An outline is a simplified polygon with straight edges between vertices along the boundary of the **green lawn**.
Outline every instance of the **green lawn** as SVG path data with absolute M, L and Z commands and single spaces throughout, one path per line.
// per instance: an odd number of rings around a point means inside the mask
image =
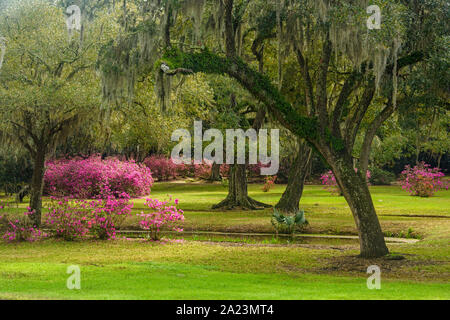
M 157 245 L 133 241 L 66 243 L 47 241 L 40 244 L 22 244 L 15 247 L 0 245 L 1 260 L 0 265 L 0 298 L 43 299 L 450 299 L 450 284 L 438 279 L 430 281 L 404 279 L 382 278 L 381 290 L 367 290 L 365 272 L 341 275 L 319 271 L 327 256 L 337 254 L 329 251 L 307 248 L 271 247 L 230 247 L 192 243 Z M 81 290 L 70 290 L 66 288 L 67 270 L 68 265 L 79 265 L 81 270 Z
M 180 200 L 180 208 L 185 210 L 186 221 L 184 225 L 186 230 L 230 231 L 235 232 L 274 232 L 270 223 L 271 209 L 259 211 L 215 211 L 210 208 L 226 197 L 227 189 L 219 184 L 195 184 L 159 183 L 154 186 L 151 197 L 164 198 L 172 195 Z M 406 236 L 409 232 L 411 236 L 421 238 L 441 233 L 444 229 L 450 235 L 450 191 L 439 192 L 433 198 L 426 198 L 412 197 L 398 186 L 380 187 L 371 187 L 373 199 L 383 228 L 387 236 Z M 320 186 L 313 186 L 307 185 L 305 189 L 300 205 L 305 211 L 307 218 L 310 223 L 307 233 L 336 234 L 356 235 L 357 233 L 352 215 L 344 198 L 332 195 Z M 268 193 L 262 192 L 261 185 L 249 185 L 249 194 L 256 199 L 273 205 L 277 203 L 286 186 L 278 185 Z M 144 200 L 137 200 L 135 204 L 136 210 L 143 208 Z M 426 219 L 426 216 L 437 216 L 446 217 L 449 219 L 435 218 Z
M 182 243 L 151 243 L 136 239 L 108 241 L 86 241 L 66 242 L 50 239 L 35 243 L 8 244 L 0 242 L 0 299 L 387 299 L 450 299 L 449 224 L 450 191 L 441 192 L 429 200 L 411 197 L 397 186 L 387 187 L 372 187 L 372 193 L 384 231 L 396 236 L 405 236 L 408 229 L 413 230 L 408 235 L 423 238 L 415 244 L 389 244 L 390 252 L 405 256 L 405 260 L 393 260 L 386 258 L 367 260 L 356 258 L 359 250 L 357 242 L 321 240 L 291 244 L 255 239 L 248 241 L 209 236 L 189 237 Z M 199 184 L 159 183 L 154 186 L 151 196 L 160 199 L 170 195 L 180 199 L 181 208 L 186 211 L 184 228 L 193 230 L 271 232 L 270 211 L 212 211 L 210 206 L 224 198 L 227 190 L 220 185 Z M 350 211 L 342 198 L 332 196 L 318 186 L 307 186 L 301 204 L 311 225 L 308 233 L 333 233 L 352 234 L 356 232 Z M 258 200 L 273 204 L 279 199 L 284 187 L 279 185 L 269 193 L 262 193 L 260 185 L 250 185 L 250 194 Z M 382 290 L 369 290 L 366 285 L 367 267 L 374 264 L 380 266 L 382 273 Z M 69 265 L 79 265 L 81 270 L 81 290 L 66 289 L 67 269 Z M 137 199 L 135 213 L 143 208 L 144 199 Z M 135 227 L 135 219 L 131 218 L 125 228 Z M 20 212 L 24 204 L 14 211 Z

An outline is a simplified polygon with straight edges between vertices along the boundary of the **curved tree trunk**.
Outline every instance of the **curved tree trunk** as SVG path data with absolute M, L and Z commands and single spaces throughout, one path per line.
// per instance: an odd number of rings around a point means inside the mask
M 246 171 L 246 165 L 242 164 L 236 164 L 230 166 L 229 182 L 229 190 L 227 198 L 218 204 L 215 205 L 211 208 L 216 209 L 222 208 L 229 209 L 237 208 L 254 210 L 272 206 L 257 201 L 253 199 L 248 196 L 247 182 Z
M 31 210 L 34 210 L 34 214 L 31 217 L 34 225 L 38 227 L 41 225 L 42 203 L 42 196 L 44 183 L 45 163 L 46 152 L 45 147 L 38 147 L 35 154 L 34 161 L 34 166 L 31 186 L 30 197 L 30 206 Z
M 331 159 L 327 159 L 332 167 L 338 184 L 345 198 L 348 203 L 353 214 L 358 231 L 360 243 L 360 256 L 364 258 L 370 258 L 383 256 L 389 253 L 373 203 L 369 189 L 364 175 L 355 172 L 351 160 L 345 160 L 335 158 Z
M 287 187 L 281 198 L 277 204 L 276 204 L 275 208 L 286 213 L 296 213 L 299 209 L 299 203 L 303 192 L 304 184 L 311 157 L 312 152 L 311 148 L 307 146 L 306 142 L 301 142 L 299 146 L 297 155 L 295 160 L 290 170 Z

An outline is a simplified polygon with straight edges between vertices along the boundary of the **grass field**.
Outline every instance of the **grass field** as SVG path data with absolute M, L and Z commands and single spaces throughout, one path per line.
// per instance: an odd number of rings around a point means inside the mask
M 250 241 L 213 236 L 187 237 L 183 242 L 153 243 L 137 239 L 121 239 L 113 241 L 85 241 L 67 242 L 51 239 L 36 243 L 0 244 L 0 299 L 450 299 L 450 212 L 450 192 L 440 192 L 434 198 L 424 199 L 409 196 L 397 186 L 387 187 L 372 187 L 372 194 L 384 231 L 387 235 L 420 238 L 418 243 L 389 244 L 391 256 L 379 259 L 365 260 L 356 257 L 359 250 L 357 242 L 321 239 L 310 242 L 286 243 L 254 239 Z M 185 212 L 185 230 L 248 232 L 272 232 L 270 221 L 270 210 L 256 211 L 214 211 L 209 208 L 226 196 L 226 189 L 220 185 L 169 183 L 159 183 L 154 186 L 151 196 L 160 199 L 170 195 L 180 199 L 180 206 Z M 301 204 L 311 225 L 306 232 L 316 234 L 357 234 L 348 206 L 342 198 L 332 196 L 318 186 L 307 186 Z M 260 185 L 250 185 L 250 194 L 258 200 L 273 204 L 279 199 L 284 187 L 279 185 L 269 193 L 262 193 Z M 66 288 L 67 268 L 71 265 L 78 265 L 81 271 L 81 290 L 70 290 Z M 381 270 L 381 290 L 369 290 L 366 285 L 367 269 L 371 265 L 378 265 Z M 136 199 L 135 212 L 143 208 L 144 199 Z M 124 228 L 135 228 L 135 219 L 131 218 Z M 406 259 L 394 260 L 396 254 L 402 255 Z

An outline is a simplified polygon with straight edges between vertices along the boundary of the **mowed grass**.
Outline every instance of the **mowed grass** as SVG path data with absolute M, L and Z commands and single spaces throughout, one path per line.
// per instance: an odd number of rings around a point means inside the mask
M 369 290 L 366 285 L 367 277 L 364 271 L 352 274 L 338 274 L 319 272 L 329 256 L 343 255 L 333 251 L 299 247 L 277 247 L 251 246 L 245 247 L 208 245 L 190 242 L 179 244 L 154 244 L 137 241 L 94 242 L 90 241 L 67 243 L 52 240 L 34 244 L 0 245 L 0 298 L 7 299 L 446 299 L 450 298 L 450 284 L 437 278 L 431 281 L 404 279 L 382 278 L 382 290 Z M 69 276 L 66 272 L 69 265 L 79 265 L 81 272 L 81 290 L 70 290 L 65 286 Z M 367 261 L 365 268 L 373 262 Z
M 151 243 L 140 240 L 90 241 L 66 242 L 50 239 L 35 243 L 6 244 L 0 242 L 0 299 L 450 299 L 450 245 L 449 209 L 450 191 L 440 192 L 435 197 L 427 199 L 412 197 L 396 186 L 370 188 L 385 233 L 397 236 L 419 236 L 424 239 L 414 244 L 389 244 L 390 252 L 405 256 L 405 260 L 390 260 L 385 258 L 366 260 L 355 258 L 359 251 L 357 243 L 316 240 L 311 244 L 282 244 L 276 241 L 244 241 L 223 239 L 219 241 L 206 237 L 190 238 L 182 243 Z M 226 197 L 227 189 L 217 184 L 156 183 L 150 196 L 161 200 L 170 196 L 180 199 L 180 206 L 185 212 L 184 228 L 192 230 L 263 232 L 273 232 L 270 222 L 271 210 L 251 211 L 230 211 L 210 210 L 211 206 Z M 308 233 L 356 234 L 353 218 L 344 198 L 331 195 L 319 186 L 306 186 L 300 206 L 305 209 L 310 225 Z M 268 193 L 263 193 L 260 185 L 250 185 L 250 195 L 260 201 L 275 205 L 284 190 L 284 186 L 277 186 Z M 382 290 L 369 290 L 366 285 L 367 267 L 374 264 L 380 266 L 382 273 Z M 81 270 L 81 290 L 69 290 L 66 286 L 69 265 L 78 265 Z M 144 208 L 144 199 L 135 199 L 135 214 Z M 137 227 L 135 218 L 130 218 L 125 228 Z M 9 211 L 19 212 L 23 211 L 24 204 Z
M 273 233 L 273 228 L 270 221 L 272 209 L 253 211 L 232 211 L 212 210 L 211 206 L 218 203 L 226 197 L 227 189 L 219 184 L 156 183 L 153 187 L 151 197 L 162 199 L 172 196 L 180 200 L 180 208 L 185 211 L 186 220 L 184 224 L 185 230 L 204 231 L 249 232 L 256 232 Z M 444 230 L 450 234 L 450 191 L 441 191 L 431 198 L 412 197 L 398 186 L 372 186 L 371 191 L 376 210 L 386 236 L 393 236 L 422 238 L 440 233 Z M 333 234 L 356 235 L 357 231 L 350 209 L 344 198 L 332 195 L 320 186 L 306 185 L 299 207 L 305 210 L 306 216 L 310 224 L 305 232 L 315 234 Z M 285 189 L 285 185 L 276 185 L 270 192 L 266 193 L 261 190 L 262 185 L 253 184 L 249 186 L 249 195 L 257 200 L 273 205 L 277 203 Z M 145 209 L 144 199 L 139 199 L 135 201 L 135 212 Z M 127 226 L 136 226 L 136 220 L 131 219 Z

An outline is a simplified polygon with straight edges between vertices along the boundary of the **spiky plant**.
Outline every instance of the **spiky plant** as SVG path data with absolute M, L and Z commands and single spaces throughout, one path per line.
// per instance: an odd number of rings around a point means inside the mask
M 292 235 L 298 227 L 300 227 L 309 224 L 305 217 L 305 214 L 303 210 L 298 210 L 295 214 L 291 215 L 282 213 L 275 208 L 271 220 L 271 222 L 275 229 L 277 234 L 279 233 L 283 233 Z

